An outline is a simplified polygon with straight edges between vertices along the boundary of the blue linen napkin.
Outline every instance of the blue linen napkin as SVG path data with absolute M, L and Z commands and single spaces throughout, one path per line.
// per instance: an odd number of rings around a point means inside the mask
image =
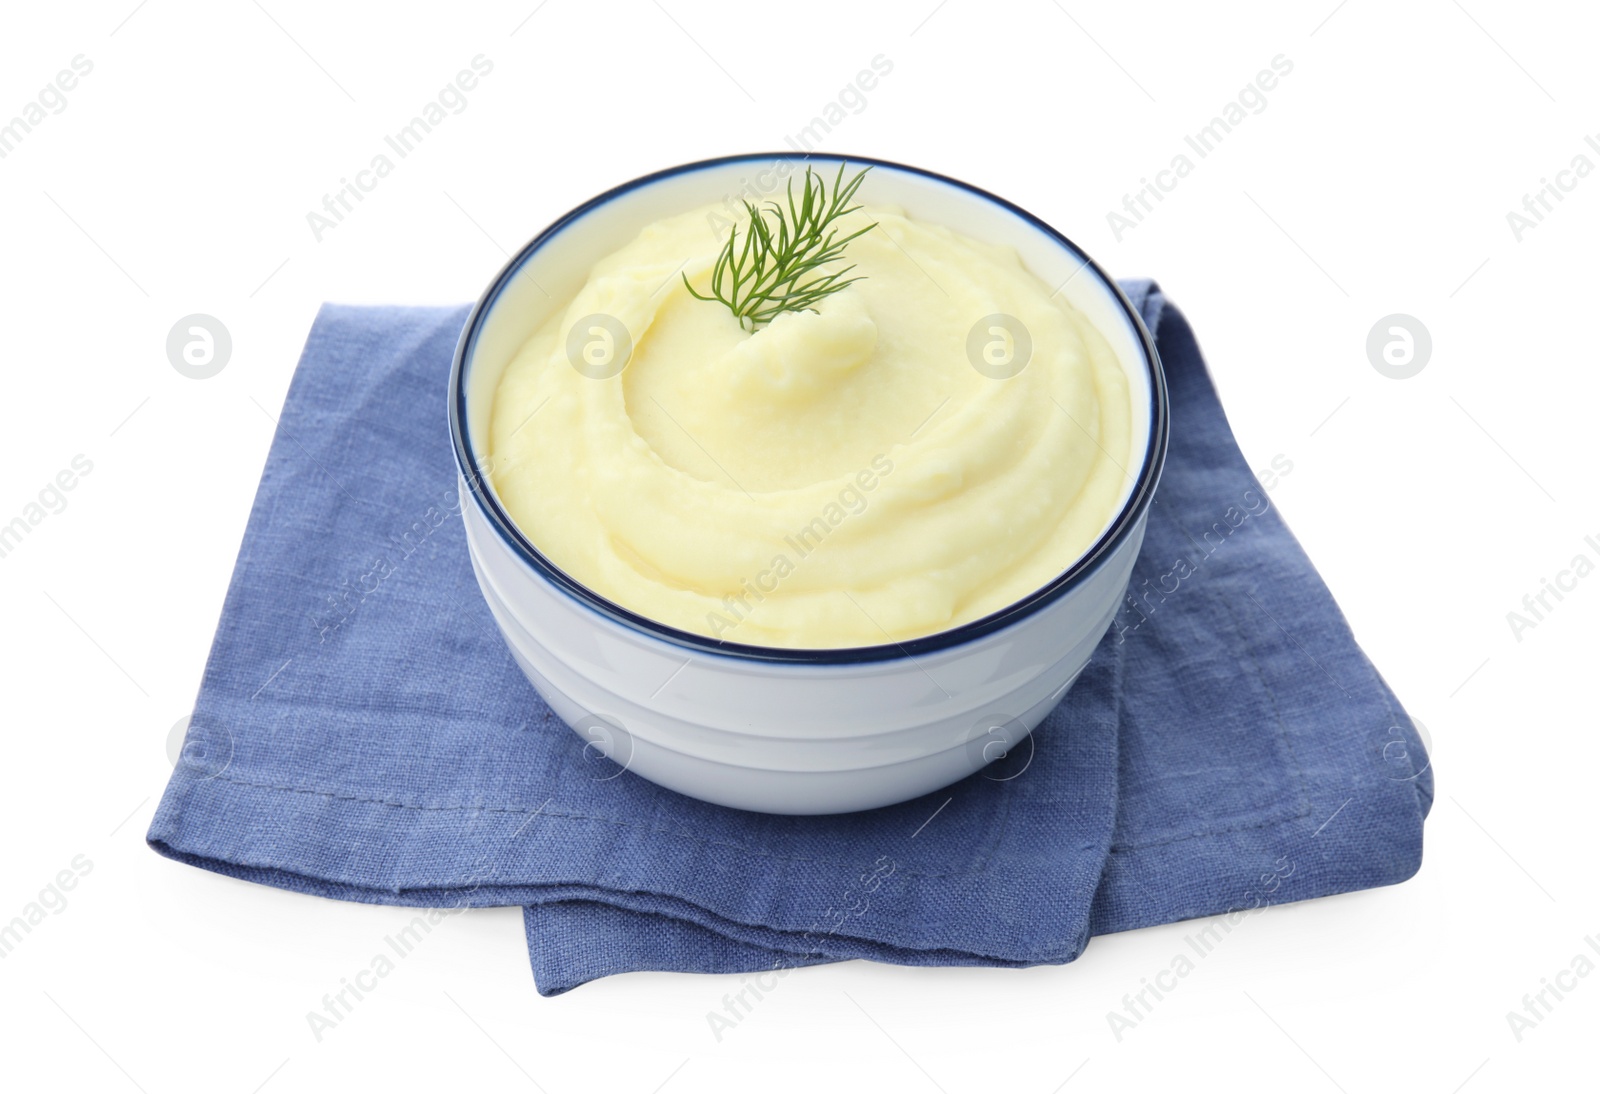
M 231 876 L 335 898 L 427 908 L 521 904 L 538 991 L 555 995 L 601 975 L 642 969 L 751 973 L 856 957 L 914 965 L 1018 966 L 1073 961 L 1092 935 L 1224 913 L 1218 932 L 1267 905 L 1399 882 L 1417 871 L 1433 776 L 1414 726 L 1359 648 L 1329 594 L 1237 449 L 1188 323 L 1150 281 L 1123 285 L 1157 338 L 1172 394 L 1172 446 L 1127 602 L 1077 684 L 1024 747 L 960 784 L 900 806 L 837 817 L 783 818 L 706 805 L 621 773 L 557 720 L 515 667 L 478 593 L 467 556 L 442 405 L 452 349 L 468 309 L 323 308 L 311 332 L 264 470 L 182 753 L 147 837 L 158 853 Z

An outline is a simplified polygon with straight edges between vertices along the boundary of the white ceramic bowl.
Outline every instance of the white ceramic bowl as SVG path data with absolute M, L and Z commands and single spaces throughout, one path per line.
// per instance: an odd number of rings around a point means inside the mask
M 1054 581 L 1001 611 L 947 631 L 898 644 L 844 649 L 790 649 L 722 643 L 645 619 L 580 585 L 550 562 L 508 517 L 483 469 L 493 392 L 505 367 L 532 332 L 575 296 L 594 262 L 628 242 L 649 222 L 734 195 L 777 192 L 777 167 L 798 157 L 766 154 L 723 158 L 665 170 L 604 193 L 561 218 L 524 247 L 496 277 L 471 314 L 458 345 L 449 391 L 449 415 L 470 555 L 483 594 L 518 664 L 554 711 L 597 749 L 638 776 L 705 801 L 775 814 L 843 813 L 895 803 L 944 787 L 1016 748 L 1066 692 L 1088 660 L 1123 600 L 1167 447 L 1168 413 L 1166 387 L 1151 336 L 1119 289 L 1080 249 L 1040 220 L 991 194 L 930 172 L 861 157 L 844 157 L 851 165 L 874 165 L 861 194 L 865 201 L 900 205 L 911 216 L 1015 249 L 1031 270 L 1089 318 L 1112 346 L 1130 381 L 1135 455 L 1119 510 L 1092 547 Z M 836 170 L 841 157 L 811 155 L 807 160 L 827 175 Z

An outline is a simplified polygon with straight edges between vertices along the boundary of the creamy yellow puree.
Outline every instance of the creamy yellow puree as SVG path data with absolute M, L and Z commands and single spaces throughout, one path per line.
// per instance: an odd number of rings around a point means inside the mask
M 846 257 L 866 279 L 820 302 L 817 312 L 785 313 L 752 335 L 724 306 L 691 297 L 677 271 L 704 293 L 725 232 L 713 233 L 708 208 L 659 221 L 597 265 L 571 303 L 526 342 L 502 377 L 492 407 L 490 449 L 493 485 L 513 521 L 554 564 L 602 597 L 658 622 L 732 643 L 811 648 L 874 645 L 928 635 L 993 612 L 1041 587 L 1080 557 L 1115 515 L 1129 467 L 1130 407 L 1126 376 L 1100 333 L 1021 265 L 1015 253 L 878 206 L 845 219 L 843 233 L 875 219 L 880 227 L 850 243 Z M 1023 339 L 987 319 L 999 315 L 1021 321 Z

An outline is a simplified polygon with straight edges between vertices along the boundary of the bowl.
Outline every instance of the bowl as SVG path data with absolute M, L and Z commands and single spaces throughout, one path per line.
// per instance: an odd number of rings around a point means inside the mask
M 983 190 L 928 171 L 860 156 L 752 154 L 691 163 L 639 178 L 595 197 L 562 217 L 527 244 L 497 275 L 472 310 L 458 343 L 449 385 L 448 410 L 469 553 L 481 591 L 518 665 L 553 711 L 595 749 L 627 771 L 689 796 L 725 806 L 781 814 L 839 813 L 885 806 L 937 790 L 1016 750 L 1079 676 L 1124 599 L 1166 450 L 1169 424 L 1166 387 L 1153 339 L 1123 293 L 1080 248 L 1035 216 Z M 502 372 L 528 337 L 575 296 L 594 262 L 627 243 L 652 221 L 711 203 L 772 195 L 807 162 L 830 177 L 840 163 L 874 167 L 861 194 L 868 202 L 897 204 L 913 217 L 1015 249 L 1030 270 L 1086 316 L 1107 340 L 1128 377 L 1133 421 L 1130 465 L 1119 507 L 1091 548 L 1046 585 L 991 614 L 945 631 L 899 643 L 838 649 L 779 648 L 720 641 L 657 623 L 599 595 L 556 567 L 512 521 L 495 493 L 485 450 L 493 395 Z

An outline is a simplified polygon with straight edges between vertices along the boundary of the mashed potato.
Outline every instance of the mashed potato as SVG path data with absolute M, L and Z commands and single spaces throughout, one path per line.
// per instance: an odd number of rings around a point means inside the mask
M 843 221 L 845 232 L 875 220 L 880 226 L 850 243 L 846 257 L 866 279 L 750 334 L 723 305 L 693 298 L 679 270 L 703 293 L 722 242 L 702 209 L 658 222 L 596 265 L 573 301 L 530 339 L 507 368 L 494 397 L 490 443 L 493 484 L 511 517 L 538 548 L 571 577 L 616 604 L 676 628 L 735 643 L 810 648 L 874 645 L 928 635 L 992 613 L 1047 583 L 1081 556 L 1113 517 L 1127 482 L 1131 415 L 1126 375 L 1102 336 L 1011 253 L 885 207 L 868 207 Z

